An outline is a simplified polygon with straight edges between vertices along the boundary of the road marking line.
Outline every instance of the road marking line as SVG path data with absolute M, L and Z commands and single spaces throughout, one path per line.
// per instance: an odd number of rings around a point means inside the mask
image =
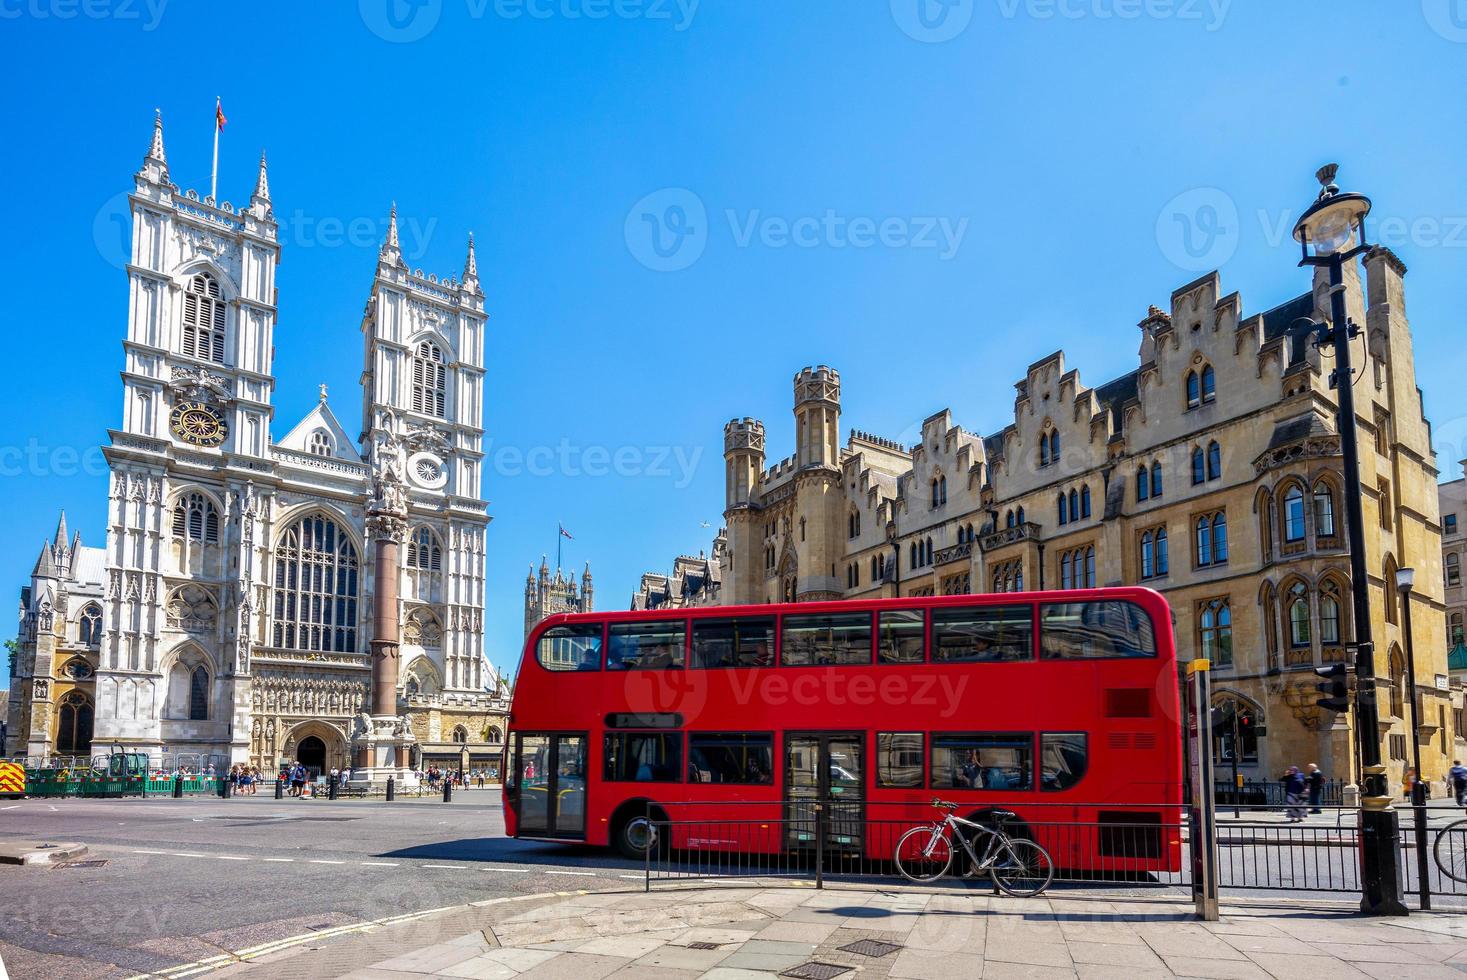
M 530 873 L 531 869 L 511 868 L 486 867 L 481 869 L 482 870 L 488 872 L 523 873 Z
M 159 850 L 151 850 L 135 849 L 132 853 L 155 855 L 164 855 L 170 853 Z
M 242 856 L 222 855 L 214 855 L 214 857 L 221 860 L 240 861 L 248 860 L 248 858 Z
M 382 867 L 398 867 L 398 863 L 384 862 L 360 862 L 361 866 Z
M 262 860 L 267 862 L 290 863 L 294 862 L 295 859 L 291 858 L 271 857 L 267 857 Z
M 425 864 L 424 864 L 419 866 L 423 868 L 446 869 L 463 869 L 467 867 L 463 865 Z
M 21 804 L 16 804 L 7 806 L 4 807 L 0 807 L 0 809 L 7 810 L 18 808 Z
M 340 865 L 346 862 L 339 860 L 309 859 L 308 863 L 325 864 Z
M 580 876 L 590 876 L 594 877 L 598 874 L 590 872 L 567 871 L 555 870 L 550 870 L 545 873 L 555 875 Z
M 619 874 L 618 877 L 623 879 L 640 880 L 646 880 L 644 875 Z
M 205 855 L 200 853 L 184 852 L 168 852 L 175 856 L 197 858 L 205 857 Z

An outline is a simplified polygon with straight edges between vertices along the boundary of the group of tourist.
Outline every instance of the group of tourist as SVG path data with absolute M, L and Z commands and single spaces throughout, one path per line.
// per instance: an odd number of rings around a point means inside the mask
M 1315 763 L 1308 763 L 1306 771 L 1302 771 L 1296 766 L 1290 766 L 1281 778 L 1285 798 L 1287 822 L 1303 822 L 1306 817 L 1306 805 L 1308 813 L 1320 814 L 1326 778 L 1324 774 Z
M 232 793 L 252 795 L 256 793 L 261 778 L 260 769 L 244 764 L 235 764 L 230 770 L 228 777 L 232 787 Z

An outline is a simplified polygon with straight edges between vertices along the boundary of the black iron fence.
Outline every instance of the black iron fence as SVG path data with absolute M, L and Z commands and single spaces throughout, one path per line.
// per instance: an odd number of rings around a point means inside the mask
M 1231 806 L 1235 805 L 1261 807 L 1265 806 L 1280 807 L 1286 804 L 1286 794 L 1281 782 L 1264 780 L 1245 779 L 1236 784 L 1229 780 L 1218 779 L 1214 786 L 1215 801 L 1218 806 Z M 1335 807 L 1344 806 L 1344 780 L 1326 780 L 1322 788 L 1321 805 Z
M 646 815 L 657 843 L 645 856 L 645 887 L 673 882 L 789 879 L 821 886 L 831 880 L 890 884 L 902 880 L 893 859 L 898 839 L 908 830 L 941 819 L 933 809 L 909 804 L 880 804 L 838 799 L 751 803 L 704 802 L 650 807 Z M 1186 808 L 1178 805 L 1111 804 L 1055 805 L 1024 803 L 1010 807 L 1019 817 L 1005 828 L 1012 836 L 1033 839 L 1048 851 L 1054 864 L 1054 889 L 1104 889 L 1121 895 L 1167 892 L 1186 899 L 1192 885 L 1190 828 Z M 1296 823 L 1276 806 L 1242 807 L 1242 818 L 1219 821 L 1217 879 L 1224 894 L 1262 891 L 1359 895 L 1359 810 L 1330 805 Z M 1444 856 L 1429 855 L 1426 889 L 1422 890 L 1411 809 L 1402 807 L 1402 870 L 1407 892 L 1416 907 L 1436 899 L 1435 907 L 1467 911 L 1467 819 L 1446 826 L 1460 814 L 1438 808 L 1426 816 L 1427 837 Z M 956 860 L 939 887 L 987 886 L 987 876 L 963 877 L 970 869 L 966 854 L 954 846 Z M 986 823 L 983 813 L 998 806 L 959 810 L 958 815 Z

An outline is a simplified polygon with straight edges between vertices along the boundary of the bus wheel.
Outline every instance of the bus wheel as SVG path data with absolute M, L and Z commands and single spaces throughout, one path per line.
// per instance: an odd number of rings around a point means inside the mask
M 658 839 L 661 835 L 656 823 L 667 819 L 660 809 L 653 807 L 649 814 L 644 806 L 634 806 L 625 808 L 614 824 L 612 844 L 621 855 L 633 860 L 643 860 L 649 852 L 662 851 L 666 846 Z

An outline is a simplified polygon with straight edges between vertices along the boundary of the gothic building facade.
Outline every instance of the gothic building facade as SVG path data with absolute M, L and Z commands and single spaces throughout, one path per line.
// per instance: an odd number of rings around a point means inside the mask
M 587 563 L 578 582 L 574 574 L 565 574 L 558 566 L 552 576 L 548 563 L 548 557 L 543 557 L 537 574 L 532 564 L 525 585 L 524 626 L 526 640 L 535 625 L 550 615 L 565 613 L 585 613 L 593 610 L 594 588 L 592 575 Z
M 698 555 L 680 555 L 674 559 L 671 571 L 666 573 L 648 572 L 642 575 L 629 607 L 633 610 L 685 608 L 716 606 L 723 603 L 722 577 L 727 551 L 727 530 L 720 528 L 714 539 L 711 554 L 700 551 Z
M 507 694 L 485 658 L 483 627 L 487 515 L 481 484 L 486 311 L 471 238 L 462 277 L 430 276 L 403 263 L 394 207 L 360 325 L 364 354 L 359 438 L 350 437 L 321 390 L 317 404 L 281 438 L 274 435 L 275 274 L 281 248 L 263 156 L 249 204 L 236 208 L 170 182 L 160 119 L 130 197 L 133 218 L 121 419 L 104 450 L 110 470 L 105 551 L 64 541 L 64 527 L 44 549 L 22 603 L 21 643 L 13 681 L 10 753 L 43 756 L 93 744 L 272 765 L 295 758 L 312 767 L 347 766 L 352 719 L 370 703 L 371 598 L 386 576 L 395 578 L 401 634 L 399 696 L 425 760 L 437 753 L 457 760 L 465 744 L 486 760 L 499 751 Z M 376 568 L 365 508 L 376 493 L 399 501 L 406 512 L 399 568 Z M 92 731 L 65 727 L 84 707 Z
M 1328 316 L 1328 283 L 1317 277 L 1307 293 L 1255 313 L 1213 273 L 1174 291 L 1166 311 L 1153 307 L 1140 322 L 1138 368 L 1099 387 L 1087 386 L 1058 351 L 1030 365 L 1017 383 L 1012 420 L 986 436 L 964 430 L 945 409 L 927 418 L 913 446 L 855 431 L 840 444 L 841 383 L 838 372 L 825 366 L 803 369 L 794 379 L 794 453 L 769 465 L 762 421 L 738 417 L 725 426 L 727 554 L 722 577 L 725 604 L 1146 585 L 1164 593 L 1174 611 L 1179 658 L 1209 658 L 1219 707 L 1240 720 L 1238 744 L 1228 734 L 1217 747 L 1224 760 L 1237 753 L 1244 776 L 1272 780 L 1286 765 L 1318 762 L 1332 776 L 1352 780 L 1355 760 L 1348 718 L 1316 707 L 1316 667 L 1349 660 L 1351 601 L 1341 458 L 1329 364 L 1298 320 Z M 1427 775 L 1438 778 L 1456 746 L 1447 668 L 1437 471 L 1414 369 L 1412 341 L 1404 303 L 1404 265 L 1389 249 L 1375 248 L 1346 276 L 1349 316 L 1362 326 L 1356 384 L 1367 546 L 1384 745 L 1395 777 L 1409 764 L 1411 739 L 1420 740 Z M 1407 643 L 1394 573 L 1407 564 L 1417 568 L 1413 620 L 1421 725 L 1413 734 L 1407 714 Z

